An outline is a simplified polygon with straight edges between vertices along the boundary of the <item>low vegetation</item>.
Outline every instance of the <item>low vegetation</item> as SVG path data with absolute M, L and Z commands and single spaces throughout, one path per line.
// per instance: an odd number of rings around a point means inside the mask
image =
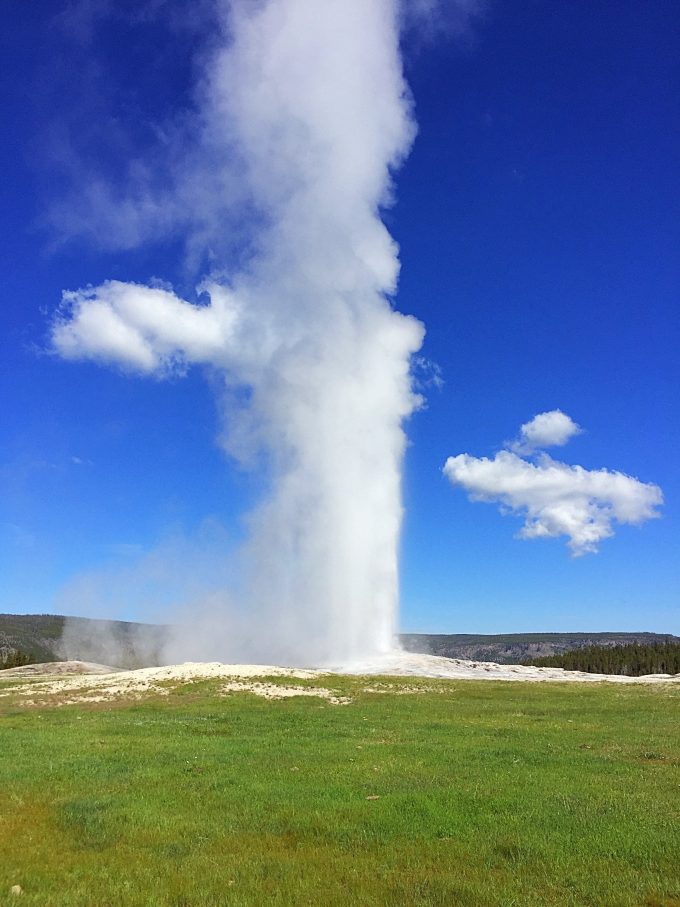
M 344 705 L 309 696 L 266 700 L 245 692 L 224 692 L 224 681 L 194 681 L 136 701 L 59 705 L 59 695 L 30 704 L 14 695 L 15 682 L 0 681 L 0 902 L 12 901 L 11 888 L 21 886 L 21 904 L 61 907 L 193 905 L 463 905 L 467 907 L 584 907 L 676 907 L 680 906 L 679 723 L 680 688 L 674 684 L 643 686 L 471 682 L 404 679 L 324 677 L 294 681 L 295 686 L 328 688 Z M 266 683 L 290 686 L 290 678 L 272 677 Z
M 590 646 L 551 656 L 534 658 L 524 661 L 523 664 L 541 667 L 555 667 L 592 673 L 633 676 L 640 676 L 652 674 L 680 674 L 680 643 L 665 642 L 648 645 L 635 644 L 619 645 L 611 647 Z

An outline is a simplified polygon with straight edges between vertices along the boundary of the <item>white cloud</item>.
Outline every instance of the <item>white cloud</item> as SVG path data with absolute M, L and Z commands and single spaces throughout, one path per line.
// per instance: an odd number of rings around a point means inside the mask
M 187 364 L 196 363 L 224 365 L 229 353 L 236 317 L 236 305 L 226 288 L 209 285 L 204 291 L 210 296 L 210 305 L 194 305 L 176 296 L 171 290 L 111 280 L 98 287 L 63 293 L 61 311 L 52 326 L 52 346 L 59 355 L 67 359 L 89 359 L 115 363 L 132 371 L 164 374 L 181 369 Z
M 502 450 L 493 458 L 479 457 L 463 454 L 447 458 L 443 471 L 452 484 L 465 490 L 471 500 L 500 504 L 501 512 L 524 516 L 524 524 L 518 535 L 525 539 L 566 536 L 573 555 L 579 556 L 589 552 L 596 552 L 601 541 L 614 535 L 614 524 L 638 524 L 660 515 L 656 509 L 664 502 L 660 487 L 618 472 L 605 469 L 592 470 L 556 461 L 543 452 L 532 462 L 519 456 L 516 450 Z M 561 444 L 580 430 L 568 417 L 558 411 L 541 415 L 552 417 L 538 422 L 540 416 L 521 427 L 529 451 L 537 444 Z M 563 419 L 554 418 L 558 413 Z
M 563 446 L 573 437 L 583 432 L 580 426 L 558 408 L 537 415 L 532 419 L 521 426 L 519 439 L 509 444 L 509 448 L 519 454 L 528 454 L 536 450 L 554 446 Z

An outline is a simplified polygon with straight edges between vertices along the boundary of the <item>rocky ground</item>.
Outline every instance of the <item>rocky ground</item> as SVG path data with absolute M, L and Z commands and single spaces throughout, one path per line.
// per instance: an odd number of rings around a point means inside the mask
M 3 686 L 0 696 L 18 696 L 26 702 L 38 702 L 58 695 L 61 704 L 80 702 L 99 702 L 124 698 L 136 698 L 146 693 L 166 694 L 179 684 L 204 679 L 225 679 L 224 692 L 250 691 L 268 698 L 302 695 L 319 695 L 339 704 L 345 701 L 324 687 L 284 686 L 264 682 L 261 678 L 288 677 L 294 679 L 327 681 L 331 685 L 333 675 L 383 676 L 478 680 L 547 682 L 608 682 L 622 684 L 679 683 L 680 675 L 649 675 L 637 678 L 618 675 L 591 674 L 554 668 L 541 668 L 470 661 L 396 651 L 370 660 L 318 670 L 255 664 L 190 663 L 126 671 L 88 662 L 57 662 L 20 667 L 4 671 L 1 679 L 19 681 Z

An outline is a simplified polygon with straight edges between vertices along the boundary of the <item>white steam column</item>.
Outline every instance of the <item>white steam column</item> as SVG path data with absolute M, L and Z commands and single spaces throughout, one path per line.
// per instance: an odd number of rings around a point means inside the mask
M 390 172 L 406 156 L 415 133 L 400 60 L 396 4 L 390 0 L 270 0 L 264 3 L 234 3 L 225 8 L 224 46 L 207 63 L 198 141 L 248 188 L 241 226 L 254 251 L 246 266 L 226 276 L 229 262 L 219 262 L 201 286 L 210 303 L 186 301 L 168 290 L 115 281 L 67 294 L 52 329 L 53 347 L 66 359 L 93 359 L 145 374 L 167 375 L 197 363 L 220 369 L 225 382 L 225 447 L 243 461 L 265 455 L 267 493 L 249 519 L 250 535 L 244 554 L 245 574 L 236 615 L 227 600 L 212 608 L 210 632 L 197 635 L 203 657 L 314 664 L 356 661 L 391 649 L 398 602 L 398 544 L 402 512 L 400 483 L 405 440 L 402 424 L 419 403 L 411 385 L 410 362 L 423 340 L 423 325 L 391 308 L 398 275 L 397 248 L 379 217 L 380 207 L 390 202 Z M 229 405 L 237 388 L 247 389 L 247 404 Z

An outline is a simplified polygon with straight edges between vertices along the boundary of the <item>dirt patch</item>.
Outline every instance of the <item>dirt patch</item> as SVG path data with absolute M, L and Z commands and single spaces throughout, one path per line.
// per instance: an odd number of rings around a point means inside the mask
M 296 686 L 285 686 L 256 681 L 249 682 L 233 681 L 222 687 L 223 692 L 249 692 L 267 699 L 281 699 L 301 696 L 322 698 L 334 704 L 346 704 L 351 702 L 351 698 L 338 695 L 330 689 L 317 687 L 312 688 Z
M 218 663 L 187 663 L 187 664 L 122 671 L 113 668 L 110 673 L 76 673 L 57 676 L 49 672 L 43 681 L 39 675 L 15 675 L 17 683 L 0 690 L 0 697 L 19 696 L 28 704 L 34 705 L 44 701 L 57 700 L 56 704 L 94 703 L 122 699 L 136 699 L 145 694 L 167 695 L 175 687 L 188 682 L 207 679 L 288 676 L 300 679 L 310 679 L 319 676 L 320 672 L 309 670 L 262 665 L 226 665 Z

